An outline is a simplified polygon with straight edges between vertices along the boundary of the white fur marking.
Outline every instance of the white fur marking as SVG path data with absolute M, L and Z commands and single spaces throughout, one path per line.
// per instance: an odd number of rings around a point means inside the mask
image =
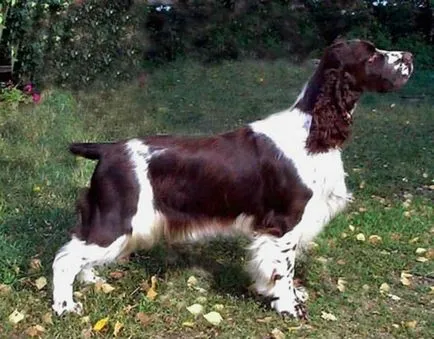
M 59 315 L 67 312 L 82 313 L 82 304 L 73 302 L 73 283 L 76 276 L 82 269 L 86 270 L 84 274 L 87 275 L 91 267 L 105 264 L 114 261 L 123 251 L 127 243 L 127 236 L 124 235 L 115 240 L 109 247 L 103 247 L 93 244 L 88 244 L 74 237 L 59 250 L 53 262 L 53 302 L 52 309 Z
M 387 59 L 387 63 L 390 65 L 395 65 L 397 61 L 401 60 L 403 57 L 403 52 L 399 51 L 389 51 L 378 49 L 376 49 L 377 52 L 384 55 Z
M 282 272 L 285 263 L 282 260 L 281 249 L 277 246 L 275 237 L 266 235 L 260 235 L 254 239 L 248 248 L 251 257 L 249 262 L 247 268 L 254 282 L 255 289 L 261 294 L 267 296 L 273 295 L 271 289 L 272 289 L 271 278 L 274 271 Z
M 132 233 L 130 241 L 130 246 L 132 250 L 138 247 L 150 247 L 160 238 L 163 233 L 164 227 L 166 223 L 165 217 L 154 209 L 153 202 L 153 190 L 148 175 L 148 163 L 153 156 L 158 156 L 162 151 L 156 151 L 151 153 L 148 146 L 138 139 L 132 139 L 125 144 L 129 151 L 130 157 L 139 186 L 139 196 L 136 213 L 131 220 L 132 229 Z
M 413 65 L 406 65 L 403 61 L 404 52 L 400 51 L 387 51 L 379 49 L 376 50 L 379 54 L 383 54 L 386 58 L 388 64 L 393 66 L 394 71 L 398 71 L 404 76 L 408 76 L 412 73 L 413 69 Z M 400 61 L 401 59 L 401 62 L 397 62 Z
M 390 64 L 394 64 L 398 61 L 402 59 L 403 55 L 403 53 L 401 52 L 389 52 L 387 53 L 386 54 L 388 59 L 388 63 Z

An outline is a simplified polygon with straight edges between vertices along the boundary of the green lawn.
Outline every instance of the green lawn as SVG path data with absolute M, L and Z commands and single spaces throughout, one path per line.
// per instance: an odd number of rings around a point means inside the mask
M 163 132 L 180 133 L 211 133 L 230 129 L 290 106 L 310 73 L 310 67 L 293 66 L 284 61 L 266 62 L 243 61 L 209 67 L 187 62 L 180 62 L 155 71 L 147 77 L 146 87 L 139 87 L 137 83 L 121 84 L 114 90 L 87 89 L 77 93 L 55 89 L 45 91 L 42 104 L 23 106 L 17 109 L 0 105 L 0 285 L 0 338 L 15 338 L 37 333 L 46 338 L 111 337 L 116 323 L 123 323 L 119 336 L 126 338 L 267 338 L 276 327 L 287 336 L 338 338 L 384 338 L 401 337 L 430 338 L 434 332 L 434 252 L 433 170 L 434 160 L 434 72 L 418 72 L 401 92 L 385 95 L 366 95 L 357 109 L 354 136 L 344 153 L 349 185 L 357 200 L 346 212 L 334 220 L 316 241 L 317 245 L 298 269 L 305 272 L 309 294 L 310 322 L 302 324 L 282 319 L 248 292 L 249 279 L 243 271 L 245 239 L 214 241 L 208 244 L 187 245 L 169 249 L 162 244 L 151 251 L 139 253 L 130 260 L 102 270 L 114 290 L 108 294 L 76 286 L 85 308 L 85 316 L 47 317 L 51 311 L 51 262 L 55 252 L 67 239 L 67 232 L 74 223 L 74 207 L 77 190 L 88 183 L 95 163 L 71 156 L 66 149 L 71 141 L 109 140 Z M 202 304 L 206 313 L 212 311 L 217 303 L 224 321 L 218 326 L 210 325 L 202 316 L 194 317 L 185 308 L 195 303 Z M 158 276 L 157 298 L 151 302 L 146 296 L 147 283 L 152 275 Z M 25 315 L 24 319 L 14 325 L 7 319 L 14 309 Z M 108 316 L 108 326 L 98 333 L 91 329 L 97 321 Z M 49 284 L 38 291 L 35 280 L 45 276 Z M 196 288 L 188 287 L 187 280 L 191 275 L 197 278 Z M 410 273 L 408 286 L 401 282 L 402 271 Z M 323 312 L 334 314 L 336 321 L 323 319 Z M 338 289 L 338 278 L 346 282 L 344 292 Z M 382 293 L 379 286 L 386 282 L 391 290 Z M 35 259 L 40 259 L 42 268 L 35 268 Z M 35 325 L 43 326 L 44 332 L 37 331 Z

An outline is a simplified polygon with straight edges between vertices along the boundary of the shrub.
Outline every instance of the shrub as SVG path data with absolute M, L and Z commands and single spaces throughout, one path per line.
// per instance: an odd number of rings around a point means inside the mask
M 58 31 L 62 29 L 49 19 L 56 14 L 64 13 L 70 5 L 68 1 L 50 0 L 45 0 L 37 2 L 33 1 L 23 1 L 7 0 L 2 7 L 2 20 L 5 24 L 2 28 L 1 43 L 2 56 L 11 63 L 13 70 L 19 68 L 24 75 L 34 70 L 34 66 L 41 64 L 46 48 L 46 41 L 41 39 L 48 27 Z
M 130 75 L 135 67 L 140 63 L 146 43 L 138 28 L 146 16 L 146 6 L 135 5 L 129 1 L 100 1 L 96 0 L 74 1 L 45 0 L 37 2 L 22 1 L 9 8 L 3 39 L 3 50 L 10 52 L 16 73 L 23 81 L 49 82 L 78 87 L 88 83 L 93 80 L 99 75 L 114 75 L 115 79 Z
M 46 59 L 43 65 L 50 70 L 49 75 L 45 79 L 52 83 L 70 84 L 76 87 L 86 84 L 101 76 L 109 77 L 114 80 L 128 77 L 135 73 L 140 66 L 146 46 L 146 40 L 139 28 L 146 15 L 146 6 L 134 7 L 127 1 L 104 1 L 103 7 L 100 1 L 87 1 L 80 6 L 72 6 L 61 21 L 63 35 L 53 32 L 47 36 L 55 36 L 51 43 L 51 51 L 46 54 Z

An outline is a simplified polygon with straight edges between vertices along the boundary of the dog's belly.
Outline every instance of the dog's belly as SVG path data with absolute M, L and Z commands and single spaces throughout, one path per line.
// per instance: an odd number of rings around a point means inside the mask
M 160 212 L 156 211 L 154 215 L 154 220 L 149 223 L 149 218 L 145 218 L 135 221 L 125 252 L 131 252 L 138 249 L 144 249 L 149 248 L 162 237 L 170 242 L 197 241 L 212 238 L 216 236 L 228 236 L 241 235 L 252 236 L 255 217 L 244 214 L 240 214 L 236 219 L 221 221 L 217 219 L 191 221 L 191 222 L 178 229 L 169 226 L 167 217 Z

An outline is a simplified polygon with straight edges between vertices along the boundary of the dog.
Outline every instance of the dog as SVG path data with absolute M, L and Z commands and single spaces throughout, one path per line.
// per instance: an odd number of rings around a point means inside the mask
M 82 305 L 73 300 L 73 283 L 76 276 L 83 283 L 93 283 L 102 279 L 96 275 L 93 267 L 109 263 L 138 249 L 148 249 L 164 236 L 169 242 L 192 241 L 221 234 L 244 234 L 250 239 L 248 268 L 257 291 L 271 299 L 271 307 L 281 314 L 301 319 L 306 318 L 306 306 L 307 292 L 303 287 L 294 285 L 294 271 L 296 255 L 324 228 L 331 219 L 344 209 L 352 197 L 346 187 L 341 148 L 350 136 L 354 109 L 363 92 L 387 92 L 399 89 L 407 82 L 413 71 L 413 56 L 410 52 L 380 50 L 366 40 L 338 40 L 326 49 L 313 75 L 307 82 L 292 107 L 288 109 L 229 132 L 211 136 L 149 136 L 111 143 L 74 143 L 69 148 L 73 154 L 98 161 L 88 189 L 83 192 L 78 205 L 78 222 L 72 233 L 72 239 L 57 252 L 53 264 L 53 309 L 59 316 L 65 312 L 82 312 Z

